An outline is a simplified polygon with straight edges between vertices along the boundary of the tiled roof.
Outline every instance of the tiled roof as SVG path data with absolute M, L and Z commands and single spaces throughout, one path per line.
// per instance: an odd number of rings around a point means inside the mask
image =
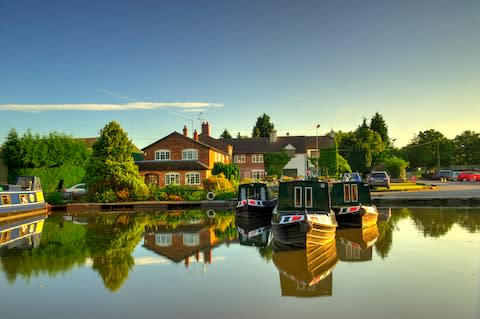
M 198 134 L 199 141 L 211 146 L 224 152 L 228 153 L 228 147 L 229 143 L 224 139 L 216 139 L 208 135 L 204 134 L 200 134 L 199 136 Z
M 178 170 L 209 170 L 208 166 L 198 161 L 181 160 L 173 161 L 154 161 L 149 160 L 145 161 L 138 161 L 134 163 L 139 167 L 140 171 L 145 170 L 157 170 L 161 171 Z
M 265 153 L 278 152 L 284 150 L 287 145 L 292 145 L 295 149 L 295 153 L 306 153 L 306 149 L 315 149 L 317 144 L 317 136 L 283 136 L 277 138 L 276 142 L 270 142 L 269 137 L 251 138 L 236 138 L 222 139 L 227 143 L 233 146 L 233 154 L 240 154 Z M 320 149 L 332 147 L 334 144 L 334 139 L 328 136 L 318 136 L 318 145 Z
M 153 145 L 174 135 L 180 136 L 180 137 L 201 145 L 208 148 L 213 149 L 216 151 L 227 154 L 227 151 L 222 148 L 218 148 L 214 145 L 208 144 L 201 141 L 197 141 L 188 137 L 184 136 L 184 135 L 177 132 L 172 132 L 172 133 L 154 142 L 147 146 L 142 149 L 144 151 Z

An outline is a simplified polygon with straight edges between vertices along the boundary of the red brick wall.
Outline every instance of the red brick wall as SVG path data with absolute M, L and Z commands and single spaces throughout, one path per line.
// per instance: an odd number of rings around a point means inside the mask
M 248 178 L 253 178 L 252 174 L 252 170 L 265 170 L 265 168 L 264 163 L 252 163 L 252 154 L 245 154 L 245 163 L 233 163 L 239 166 L 240 170 L 240 175 L 241 179 L 247 178 L 245 173 L 249 171 L 250 175 Z
M 186 185 L 185 182 L 185 174 L 191 172 L 199 172 L 200 174 L 200 184 L 198 185 L 193 185 L 191 186 L 196 186 L 203 187 L 203 180 L 208 177 L 207 176 L 207 171 L 205 170 L 201 171 L 195 170 L 185 170 L 181 171 L 140 171 L 140 174 L 145 181 L 145 176 L 148 174 L 157 174 L 158 176 L 158 186 L 161 187 L 167 186 L 165 184 L 165 175 L 169 173 L 178 173 L 180 176 L 180 185 Z

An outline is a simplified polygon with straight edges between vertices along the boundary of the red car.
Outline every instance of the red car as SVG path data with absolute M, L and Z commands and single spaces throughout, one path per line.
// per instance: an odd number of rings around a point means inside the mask
M 457 176 L 457 180 L 460 181 L 480 181 L 480 171 L 463 171 Z

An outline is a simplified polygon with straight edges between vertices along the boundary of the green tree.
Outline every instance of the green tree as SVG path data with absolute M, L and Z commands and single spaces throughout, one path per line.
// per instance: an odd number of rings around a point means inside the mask
M 428 170 L 438 169 L 438 166 L 449 166 L 453 161 L 453 146 L 453 142 L 445 137 L 443 134 L 435 130 L 431 129 L 429 130 L 419 132 L 404 149 L 407 161 L 410 163 L 411 167 L 424 167 Z
M 392 178 L 400 178 L 401 180 L 405 180 L 406 176 L 406 169 L 408 166 L 408 162 L 407 162 L 401 158 L 393 156 L 394 157 L 389 158 L 384 161 L 385 167 L 385 168 L 389 173 Z
M 337 170 L 337 174 L 352 172 L 352 170 L 348 162 L 342 155 L 338 154 L 337 155 L 337 164 L 338 166 Z
M 87 170 L 85 178 L 89 192 L 93 199 L 102 202 L 110 202 L 119 199 L 123 200 L 141 198 L 148 196 L 148 189 L 140 175 L 137 167 L 134 162 L 132 155 L 133 146 L 127 135 L 117 122 L 112 121 L 101 130 L 100 136 L 93 145 L 93 153 L 90 161 L 87 166 Z
M 270 133 L 274 130 L 274 125 L 271 121 L 269 116 L 268 115 L 264 113 L 264 114 L 257 118 L 257 120 L 252 132 L 252 137 L 268 137 Z
M 231 134 L 229 133 L 227 129 L 224 129 L 224 130 L 220 136 L 220 138 L 232 138 Z
M 388 127 L 385 122 L 382 116 L 377 112 L 376 112 L 370 121 L 370 129 L 371 129 L 376 132 L 380 135 L 381 139 L 385 144 L 386 146 L 390 146 L 390 141 L 388 131 Z
M 5 165 L 12 169 L 19 168 L 17 167 L 22 167 L 23 163 L 22 155 L 22 151 L 19 137 L 15 129 L 11 129 L 8 133 L 6 140 L 1 149 L 1 154 L 4 161 Z
M 455 162 L 456 164 L 465 165 L 475 164 L 480 163 L 480 134 L 473 131 L 466 130 L 461 134 L 456 136 L 453 141 L 454 146 Z
M 238 180 L 240 175 L 240 170 L 238 166 L 234 164 L 230 163 L 231 164 L 226 164 L 219 162 L 215 162 L 212 171 L 212 175 L 216 175 L 223 174 L 227 179 L 232 180 Z
M 283 176 L 283 170 L 287 163 L 290 161 L 291 157 L 284 151 L 281 152 L 269 153 L 264 154 L 264 163 L 266 171 L 268 175 L 275 175 L 279 178 Z

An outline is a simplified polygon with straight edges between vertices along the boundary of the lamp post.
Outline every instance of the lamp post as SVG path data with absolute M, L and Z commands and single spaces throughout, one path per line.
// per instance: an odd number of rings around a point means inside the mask
M 318 123 L 316 126 L 316 152 L 317 150 L 316 157 L 316 167 L 317 179 L 319 175 L 319 145 L 318 134 L 318 130 L 320 127 L 320 125 Z

